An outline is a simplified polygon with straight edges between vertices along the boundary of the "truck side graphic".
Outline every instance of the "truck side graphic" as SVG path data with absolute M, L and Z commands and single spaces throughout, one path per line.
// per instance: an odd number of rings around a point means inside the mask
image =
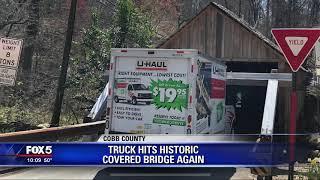
M 142 102 L 148 105 L 151 104 L 152 100 L 152 94 L 151 92 L 146 85 L 142 84 L 138 78 L 117 78 L 119 79 L 115 79 L 115 86 L 116 84 L 114 100 L 117 103 L 121 102 L 119 101 L 124 101 L 132 104 L 135 105 L 141 102 Z

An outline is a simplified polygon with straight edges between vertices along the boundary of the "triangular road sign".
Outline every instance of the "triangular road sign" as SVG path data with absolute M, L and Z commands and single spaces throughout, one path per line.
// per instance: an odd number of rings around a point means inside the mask
M 307 29 L 300 29 L 291 28 L 287 29 L 272 29 L 272 34 L 277 43 L 281 50 L 285 58 L 290 66 L 292 70 L 292 71 L 297 72 L 307 57 L 310 53 L 320 36 L 320 29 L 315 29 L 311 28 Z

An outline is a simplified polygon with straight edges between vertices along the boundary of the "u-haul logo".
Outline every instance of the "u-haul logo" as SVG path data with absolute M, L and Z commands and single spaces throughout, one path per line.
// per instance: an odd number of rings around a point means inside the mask
M 52 146 L 26 146 L 26 154 L 42 155 L 51 155 L 52 153 Z
M 138 60 L 136 65 L 136 69 L 139 70 L 151 70 L 149 71 L 155 70 L 162 71 L 166 71 L 168 66 L 167 63 L 167 61 L 160 61 L 144 60 Z

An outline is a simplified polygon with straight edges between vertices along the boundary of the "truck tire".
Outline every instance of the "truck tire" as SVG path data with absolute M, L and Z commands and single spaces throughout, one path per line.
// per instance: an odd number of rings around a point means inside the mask
M 131 101 L 132 105 L 136 105 L 137 103 L 137 101 L 136 97 L 132 97 L 132 100 Z
M 117 104 L 119 101 L 119 100 L 118 96 L 116 96 L 115 95 L 114 100 Z
M 150 105 L 152 103 L 150 102 L 146 102 L 146 105 Z

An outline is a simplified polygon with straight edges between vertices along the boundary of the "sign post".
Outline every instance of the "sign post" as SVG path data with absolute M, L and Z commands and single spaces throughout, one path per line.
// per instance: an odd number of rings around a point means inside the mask
M 294 174 L 295 152 L 295 146 L 296 136 L 295 138 L 296 130 L 296 120 L 298 105 L 296 88 L 297 90 L 296 78 L 297 80 L 297 72 L 300 68 L 315 45 L 319 38 L 320 34 L 320 29 L 300 29 L 291 28 L 287 29 L 272 29 L 272 34 L 277 43 L 280 48 L 292 71 L 293 71 L 292 76 L 292 88 L 290 98 L 291 105 L 290 106 L 290 112 L 289 145 L 289 172 L 288 179 L 293 180 Z
M 289 174 L 288 178 L 289 180 L 293 180 L 294 178 L 294 172 L 295 154 L 295 146 L 296 136 L 295 138 L 296 130 L 296 123 L 297 117 L 296 119 L 297 111 L 297 95 L 296 91 L 297 87 L 296 84 L 297 72 L 293 72 L 292 75 L 292 90 L 290 96 L 290 103 L 291 101 L 290 110 L 290 116 L 289 141 L 289 161 L 290 159 L 289 166 Z
M 21 40 L 5 38 L 0 38 L 0 84 L 8 85 L 9 86 L 13 86 L 15 83 L 16 76 L 18 68 L 19 61 L 22 48 L 23 41 Z
M 315 51 L 313 52 L 315 52 L 316 64 L 316 69 L 317 83 L 319 83 L 319 79 L 318 81 L 320 74 L 320 41 L 319 39 L 316 43 L 315 47 Z

